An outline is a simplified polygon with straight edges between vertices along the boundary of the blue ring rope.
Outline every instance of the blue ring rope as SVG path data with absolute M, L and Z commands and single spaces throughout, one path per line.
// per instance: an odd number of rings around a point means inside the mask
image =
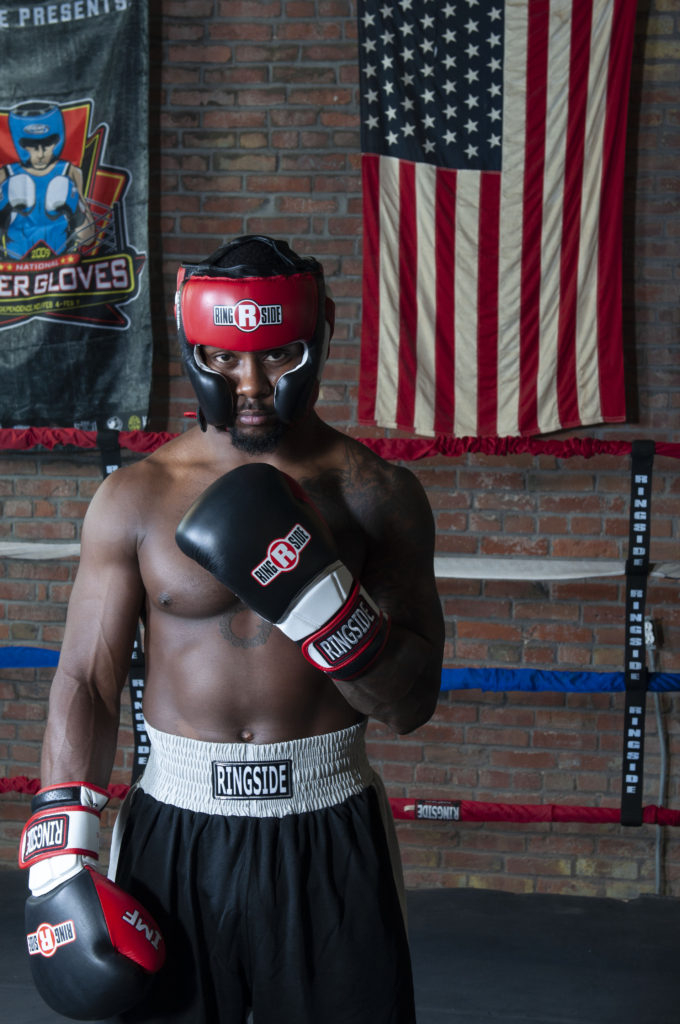
M 486 668 L 446 669 L 442 671 L 441 690 L 456 690 L 477 689 L 486 691 L 571 692 L 616 692 L 625 690 L 624 672 L 583 672 L 522 669 Z M 649 676 L 649 691 L 671 691 L 680 689 L 680 674 L 668 674 L 651 672 Z
M 619 692 L 625 689 L 624 672 L 579 672 L 544 670 L 471 667 L 473 668 L 443 668 L 441 687 L 443 691 L 476 689 L 485 691 L 564 692 Z M 0 668 L 52 667 L 57 665 L 59 650 L 39 647 L 12 646 L 0 647 Z M 680 674 L 653 673 L 649 674 L 649 690 L 660 692 L 680 691 Z

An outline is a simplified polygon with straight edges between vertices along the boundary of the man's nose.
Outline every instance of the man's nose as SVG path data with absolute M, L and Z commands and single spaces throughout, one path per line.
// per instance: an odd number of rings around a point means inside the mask
M 271 385 L 255 353 L 244 353 L 238 367 L 236 383 L 236 392 L 247 397 L 253 397 L 271 392 Z

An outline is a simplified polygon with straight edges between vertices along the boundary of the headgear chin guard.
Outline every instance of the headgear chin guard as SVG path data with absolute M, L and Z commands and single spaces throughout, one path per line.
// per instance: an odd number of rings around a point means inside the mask
M 296 255 L 284 242 L 264 236 L 238 237 L 198 264 L 182 264 L 178 272 L 175 311 L 183 361 L 199 402 L 198 417 L 202 430 L 209 424 L 224 430 L 233 424 L 235 412 L 232 389 L 226 377 L 204 364 L 202 345 L 238 352 L 271 350 L 296 342 L 302 343 L 303 353 L 300 362 L 280 377 L 274 390 L 274 408 L 281 422 L 290 423 L 310 407 L 327 357 L 334 319 L 334 303 L 326 292 L 322 267 L 316 259 Z M 239 262 L 239 250 L 246 256 L 246 262 Z

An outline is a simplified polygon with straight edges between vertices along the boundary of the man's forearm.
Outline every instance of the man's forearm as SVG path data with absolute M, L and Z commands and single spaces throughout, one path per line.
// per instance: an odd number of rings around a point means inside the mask
M 77 780 L 104 787 L 108 785 L 116 750 L 119 719 L 119 706 L 107 704 L 95 690 L 56 677 L 50 696 L 50 706 L 41 759 L 41 780 L 43 786 L 67 780 Z
M 434 712 L 440 687 L 442 657 L 441 648 L 425 638 L 417 636 L 393 623 L 388 642 L 373 667 L 354 680 L 333 680 L 350 705 L 359 711 L 384 723 L 398 733 L 410 732 L 427 722 Z

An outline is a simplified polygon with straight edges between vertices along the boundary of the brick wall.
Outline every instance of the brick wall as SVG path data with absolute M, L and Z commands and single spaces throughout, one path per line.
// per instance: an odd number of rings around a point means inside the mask
M 322 258 L 338 304 L 338 327 L 319 405 L 323 417 L 358 436 L 367 434 L 356 422 L 361 292 L 361 202 L 354 4 L 343 0 L 275 1 L 151 0 L 152 42 L 150 233 L 155 352 L 151 430 L 181 431 L 193 401 L 177 360 L 171 311 L 177 262 L 206 254 L 226 236 L 261 231 L 289 237 L 295 248 Z M 444 691 L 432 722 L 404 738 L 373 722 L 369 735 L 372 754 L 392 795 L 523 803 L 619 804 L 623 698 L 620 694 Z M 598 438 L 680 440 L 680 374 L 678 370 L 678 207 L 680 20 L 675 0 L 640 0 L 634 57 L 625 202 L 624 290 L 629 424 L 589 431 Z M 611 456 L 563 459 L 526 455 L 503 458 L 472 455 L 410 463 L 428 492 L 437 522 L 438 554 L 623 560 L 628 543 L 628 460 Z M 572 824 L 418 823 L 398 824 L 409 886 L 467 886 L 628 897 L 655 891 L 657 851 L 662 865 L 662 892 L 680 896 L 679 830 Z M 622 666 L 624 580 L 616 576 L 572 581 L 441 579 L 439 584 L 447 622 L 446 666 L 618 671 Z M 81 515 L 101 475 L 96 453 L 61 451 L 0 454 L 1 539 L 77 541 Z M 3 560 L 0 564 L 0 643 L 58 646 L 77 558 L 39 561 Z M 52 669 L 14 669 L 0 675 L 0 776 L 36 775 Z M 668 777 L 662 797 L 667 806 L 680 807 L 676 777 L 680 754 L 678 696 L 648 697 L 644 803 L 660 803 L 662 750 L 667 749 Z M 678 462 L 657 457 L 654 473 L 652 562 L 678 562 Z M 647 610 L 662 627 L 663 641 L 653 665 L 666 672 L 680 672 L 680 619 L 677 580 L 652 578 Z M 29 799 L 5 794 L 0 805 L 0 864 L 11 864 Z M 130 768 L 130 717 L 125 708 L 115 781 L 128 781 Z

